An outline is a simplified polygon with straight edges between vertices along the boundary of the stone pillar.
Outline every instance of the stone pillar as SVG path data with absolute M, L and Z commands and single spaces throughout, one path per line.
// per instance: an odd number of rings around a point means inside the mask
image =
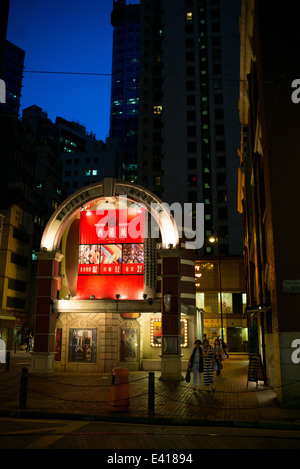
M 39 262 L 37 281 L 37 293 L 35 318 L 34 339 L 34 351 L 32 355 L 32 371 L 36 374 L 41 374 L 49 376 L 54 374 L 55 338 L 56 312 L 57 285 L 58 279 L 59 264 L 63 256 L 60 252 L 53 252 L 43 251 L 37 254 Z
M 161 365 L 161 375 L 160 379 L 165 380 L 179 381 L 182 379 L 181 366 L 181 356 L 180 337 L 181 333 L 180 326 L 180 317 L 181 313 L 180 302 L 180 268 L 181 250 L 172 248 L 170 249 L 162 249 L 158 251 L 161 261 L 161 297 L 162 325 L 162 342 Z M 170 309 L 168 310 L 165 304 L 165 295 L 171 295 Z

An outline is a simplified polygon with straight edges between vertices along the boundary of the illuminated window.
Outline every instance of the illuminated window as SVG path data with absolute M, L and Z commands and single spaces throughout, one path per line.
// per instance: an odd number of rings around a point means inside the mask
M 95 176 L 98 174 L 98 170 L 94 169 L 93 171 L 92 169 L 92 175 Z
M 189 12 L 186 12 L 186 19 L 187 21 L 191 21 L 193 18 L 193 13 L 191 11 L 187 11 Z
M 153 108 L 153 113 L 156 114 L 161 114 L 162 112 L 162 106 L 160 105 L 154 105 Z
M 159 176 L 155 176 L 154 179 L 154 185 L 156 186 L 160 186 L 161 184 L 161 177 Z

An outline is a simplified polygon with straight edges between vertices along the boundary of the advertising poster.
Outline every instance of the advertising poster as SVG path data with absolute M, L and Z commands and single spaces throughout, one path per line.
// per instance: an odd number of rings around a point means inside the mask
M 138 333 L 137 329 L 131 328 L 122 328 L 120 332 L 121 333 L 120 356 L 120 361 L 137 361 L 138 357 Z
M 145 228 L 145 210 L 137 208 L 138 209 L 104 210 L 82 210 L 80 218 L 79 253 L 78 272 L 76 298 L 89 298 L 91 294 L 96 298 L 116 298 L 116 294 L 120 294 L 120 299 L 141 299 L 143 294 L 144 254 Z
M 100 274 L 121 274 L 122 254 L 122 244 L 112 244 L 108 245 L 101 245 L 100 268 Z
M 99 274 L 100 256 L 100 245 L 79 245 L 79 263 L 78 274 L 86 275 L 90 275 Z
M 151 346 L 156 347 L 161 347 L 162 343 L 162 328 L 161 319 L 151 319 L 151 329 L 150 333 L 151 339 Z M 187 324 L 187 320 L 185 319 L 181 319 L 180 323 L 181 327 L 181 331 L 180 340 L 181 347 L 187 347 L 188 345 Z
M 69 361 L 90 362 L 96 362 L 97 333 L 97 329 L 74 329 L 69 330 Z

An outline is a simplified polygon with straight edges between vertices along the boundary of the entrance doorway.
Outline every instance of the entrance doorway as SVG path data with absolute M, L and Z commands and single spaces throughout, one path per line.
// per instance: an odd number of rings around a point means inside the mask
M 227 341 L 228 351 L 231 352 L 243 352 L 243 351 L 242 328 L 232 327 L 228 327 L 227 330 Z

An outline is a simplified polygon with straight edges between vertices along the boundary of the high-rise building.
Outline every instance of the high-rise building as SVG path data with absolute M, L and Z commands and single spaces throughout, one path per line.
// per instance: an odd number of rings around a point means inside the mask
M 109 177 L 115 174 L 115 164 L 118 147 L 118 138 L 107 138 L 105 142 L 96 139 L 94 134 L 87 134 L 85 126 L 76 122 L 71 122 L 57 116 L 54 127 L 56 137 L 59 144 L 59 149 L 62 162 L 62 180 L 65 191 L 70 194 L 82 187 L 96 182 L 105 177 Z
M 242 218 L 237 209 L 237 193 L 239 160 L 237 153 L 240 143 L 240 125 L 238 111 L 239 85 L 239 28 L 240 0 L 141 0 L 138 6 L 141 15 L 136 20 L 139 24 L 139 63 L 137 169 L 137 183 L 154 193 L 172 208 L 172 204 L 180 203 L 182 213 L 188 208 L 196 223 L 197 203 L 204 204 L 204 245 L 197 253 L 195 292 L 198 310 L 205 310 L 204 329 L 210 339 L 224 333 L 231 349 L 241 351 L 245 349 L 247 341 L 246 322 L 241 320 L 245 306 L 245 291 L 242 253 L 243 249 Z M 125 81 L 127 76 L 124 66 L 126 54 L 129 47 L 124 32 L 130 6 L 121 1 L 114 3 L 113 26 L 120 25 L 119 35 L 114 37 L 113 62 L 116 69 L 119 60 L 119 78 Z M 118 104 L 120 122 L 124 123 L 123 110 L 119 104 L 126 102 L 124 89 L 120 85 L 118 99 L 112 99 L 112 109 L 115 113 Z M 212 245 L 209 240 L 212 232 L 218 242 Z M 135 163 L 133 155 L 128 154 L 129 160 Z M 117 83 L 113 72 L 113 84 Z
M 170 204 L 175 202 L 186 203 L 205 203 L 205 233 L 208 237 L 213 226 L 218 228 L 220 243 L 220 253 L 235 255 L 242 253 L 242 231 L 241 218 L 237 211 L 237 177 L 238 165 L 237 150 L 240 140 L 240 126 L 238 116 L 239 70 L 239 22 L 240 2 L 236 0 L 180 0 L 176 2 L 169 0 L 141 0 L 140 79 L 140 106 L 139 121 L 138 170 L 139 182 Z M 202 254 L 212 254 L 212 249 L 207 240 Z
M 111 23 L 114 28 L 113 37 L 112 73 L 111 96 L 110 131 L 110 136 L 119 138 L 120 146 L 119 155 L 116 166 L 117 177 L 127 181 L 136 182 L 137 178 L 137 139 L 139 96 L 139 35 L 140 31 L 139 20 L 139 5 L 134 5 L 126 4 L 126 0 L 114 0 L 111 18 Z
M 3 0 L 0 4 L 0 78 L 2 78 L 4 56 L 4 54 L 6 42 L 6 38 L 8 22 L 9 8 L 9 0 Z
M 9 111 L 13 113 L 19 118 L 19 112 L 20 106 L 22 85 L 25 54 L 25 51 L 8 41 L 6 41 L 4 55 L 3 71 L 2 76 L 6 86 L 6 104 L 4 105 Z

